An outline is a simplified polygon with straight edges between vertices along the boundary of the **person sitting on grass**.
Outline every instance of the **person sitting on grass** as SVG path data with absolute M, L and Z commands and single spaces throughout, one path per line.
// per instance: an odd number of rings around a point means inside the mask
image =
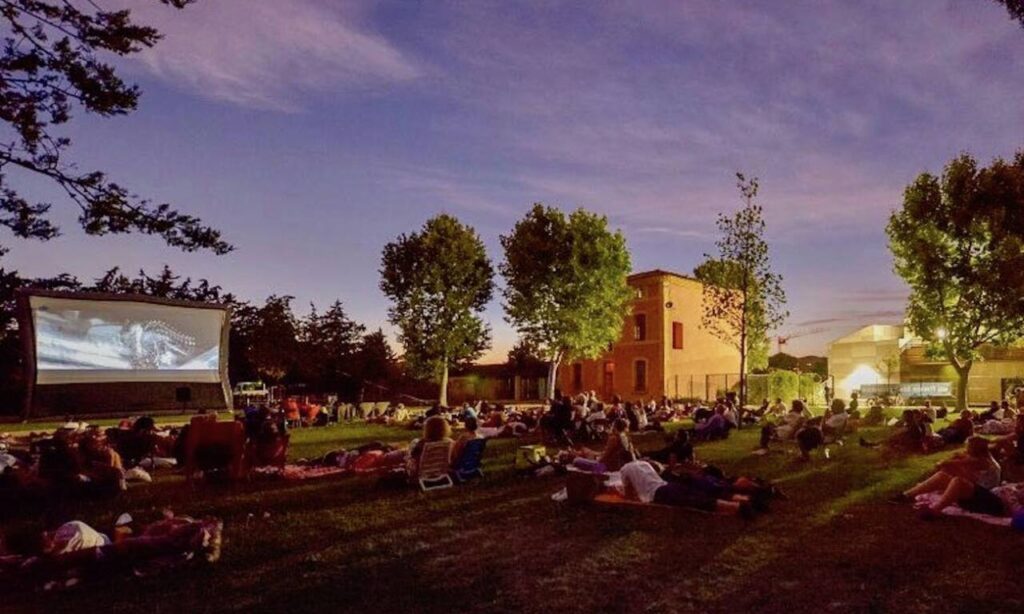
M 625 419 L 619 418 L 612 422 L 612 432 L 608 435 L 603 451 L 599 452 L 581 447 L 577 449 L 577 457 L 574 461 L 574 466 L 581 469 L 597 472 L 617 471 L 625 464 L 636 459 L 634 450 L 628 435 L 629 424 Z
M 792 402 L 790 411 L 785 414 L 782 418 L 782 423 L 778 425 L 769 423 L 762 427 L 760 442 L 760 448 L 767 449 L 771 439 L 786 440 L 794 439 L 796 434 L 803 426 L 807 419 L 804 403 L 801 400 L 797 399 Z
M 730 430 L 736 426 L 728 417 L 730 415 L 728 406 L 724 402 L 717 404 L 713 414 L 706 421 L 698 424 L 693 430 L 695 439 L 709 441 L 727 438 Z
M 972 436 L 967 441 L 966 454 L 959 453 L 948 459 L 937 464 L 935 473 L 926 480 L 892 497 L 890 501 L 897 503 L 913 501 L 917 495 L 929 493 L 942 493 L 938 501 L 920 511 L 923 519 L 937 519 L 944 509 L 955 504 L 970 512 L 1003 517 L 1006 513 L 1002 500 L 991 491 L 1001 483 L 1001 467 L 991 454 L 988 441 L 981 436 Z
M 892 435 L 884 442 L 886 446 L 896 451 L 920 453 L 929 453 L 938 449 L 945 445 L 942 437 L 933 433 L 931 429 L 931 422 L 921 410 L 908 409 L 903 412 L 898 431 Z M 868 442 L 862 437 L 859 444 L 863 447 L 877 447 L 882 444 L 875 442 Z
M 885 414 L 884 409 L 880 403 L 876 400 L 872 400 L 862 424 L 866 426 L 881 426 L 885 421 Z
M 1024 461 L 1024 413 L 1018 413 L 1016 417 L 1014 431 L 1013 433 L 996 438 L 992 443 L 992 448 L 1003 460 L 1010 461 L 1017 463 Z
M 639 460 L 625 464 L 620 471 L 625 497 L 632 500 L 655 504 L 689 508 L 726 515 L 738 515 L 748 519 L 753 517 L 754 511 L 748 497 L 741 495 L 732 495 L 725 499 L 717 499 L 712 495 L 683 483 L 666 481 L 659 476 L 657 470 L 647 461 Z
M 671 467 L 686 460 L 693 458 L 693 445 L 691 441 L 690 432 L 685 429 L 677 429 L 668 444 L 665 448 L 651 453 L 648 457 L 660 463 L 665 464 Z
M 969 437 L 973 436 L 974 432 L 973 413 L 968 410 L 963 410 L 959 417 L 937 433 L 947 445 L 962 445 Z
M 990 402 L 989 409 L 977 416 L 976 421 L 977 423 L 982 424 L 991 420 L 1002 420 L 1004 412 L 1000 405 L 997 401 L 994 400 Z
M 452 449 L 451 458 L 453 463 L 458 463 L 465 447 L 470 441 L 481 438 L 477 431 L 478 427 L 478 423 L 476 417 L 467 417 L 464 421 L 464 430 L 455 441 Z
M 821 428 L 824 436 L 835 438 L 841 436 L 846 429 L 849 421 L 851 417 L 847 411 L 846 403 L 841 399 L 837 398 L 832 401 L 829 413 L 823 420 Z

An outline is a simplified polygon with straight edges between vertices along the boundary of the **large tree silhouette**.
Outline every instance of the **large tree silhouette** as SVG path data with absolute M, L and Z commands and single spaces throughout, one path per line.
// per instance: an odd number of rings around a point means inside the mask
M 129 56 L 157 43 L 160 37 L 156 29 L 134 23 L 128 10 L 106 11 L 91 2 L 76 3 L 52 0 L 0 0 L 0 18 L 5 34 L 0 52 L 0 119 L 8 129 L 6 138 L 0 138 L 0 225 L 9 229 L 14 237 L 47 240 L 59 235 L 59 229 L 48 216 L 52 202 L 30 202 L 12 182 L 12 178 L 42 177 L 57 185 L 79 210 L 78 222 L 88 235 L 100 235 L 136 232 L 160 236 L 167 244 L 189 251 L 208 249 L 220 254 L 231 250 L 218 231 L 203 224 L 197 217 L 179 212 L 168 204 L 156 204 L 138 197 L 99 170 L 81 170 L 66 157 L 72 141 L 60 131 L 77 109 L 104 117 L 128 114 L 137 107 L 140 92 L 137 86 L 125 83 L 107 60 L 110 56 Z M 181 9 L 192 0 L 159 0 L 164 4 Z

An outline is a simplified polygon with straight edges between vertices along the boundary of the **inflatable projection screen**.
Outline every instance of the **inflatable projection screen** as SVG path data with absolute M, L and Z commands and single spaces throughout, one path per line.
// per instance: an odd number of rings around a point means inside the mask
M 101 412 L 137 413 L 160 410 L 218 409 L 231 406 L 230 391 L 227 375 L 227 353 L 230 312 L 223 306 L 138 296 L 30 291 L 19 293 L 19 326 L 23 339 L 28 386 L 24 410 L 26 414 L 83 414 Z

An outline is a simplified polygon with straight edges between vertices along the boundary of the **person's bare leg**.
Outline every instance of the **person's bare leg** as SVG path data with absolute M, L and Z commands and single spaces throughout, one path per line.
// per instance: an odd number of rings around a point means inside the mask
M 931 492 L 939 492 L 944 491 L 952 480 L 952 476 L 945 472 L 939 471 L 926 480 L 907 490 L 903 494 L 908 497 L 914 497 L 920 494 Z
M 947 507 L 961 500 L 969 497 L 973 494 L 975 486 L 972 482 L 961 478 L 953 478 L 949 483 L 938 502 L 930 507 L 935 512 L 940 512 Z

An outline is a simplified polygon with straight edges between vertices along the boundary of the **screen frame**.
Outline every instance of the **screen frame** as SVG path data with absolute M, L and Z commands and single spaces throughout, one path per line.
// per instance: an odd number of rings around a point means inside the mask
M 16 315 L 23 351 L 26 388 L 24 415 L 28 417 L 32 413 L 34 391 L 38 385 L 37 379 L 36 333 L 30 298 L 35 297 L 89 301 L 123 302 L 197 309 L 209 309 L 223 312 L 220 342 L 218 377 L 227 407 L 232 407 L 232 394 L 228 371 L 231 310 L 229 306 L 211 303 L 176 299 L 137 294 L 122 294 L 95 292 L 80 292 L 51 290 L 32 288 L 19 288 L 15 290 Z M 95 384 L 89 383 L 69 384 L 71 386 L 90 386 Z

